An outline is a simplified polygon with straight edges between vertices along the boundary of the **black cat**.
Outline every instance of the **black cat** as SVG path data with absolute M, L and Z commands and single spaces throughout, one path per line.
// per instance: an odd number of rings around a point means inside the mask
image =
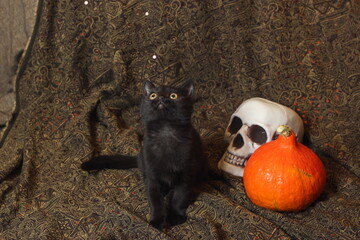
M 98 156 L 82 164 L 82 169 L 89 170 L 109 168 L 122 169 L 138 167 L 142 171 L 148 196 L 151 213 L 150 225 L 162 230 L 166 222 L 171 225 L 175 225 L 180 224 L 186 221 L 186 211 L 194 196 L 194 188 L 203 180 L 207 179 L 208 169 L 208 163 L 204 154 L 200 136 L 191 124 L 191 117 L 193 110 L 193 85 L 189 82 L 180 87 L 161 86 L 157 86 L 146 80 L 144 87 L 144 94 L 141 106 L 141 116 L 145 126 L 145 131 L 142 148 L 137 157 L 137 162 L 133 157 L 125 156 Z M 169 203 L 167 208 L 163 198 L 170 193 Z

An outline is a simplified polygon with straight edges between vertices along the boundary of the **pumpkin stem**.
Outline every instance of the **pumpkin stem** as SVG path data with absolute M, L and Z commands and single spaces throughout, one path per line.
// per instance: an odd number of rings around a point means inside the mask
M 290 127 L 286 125 L 280 125 L 277 129 L 277 133 L 282 136 L 284 137 L 288 137 L 292 135 L 292 131 Z

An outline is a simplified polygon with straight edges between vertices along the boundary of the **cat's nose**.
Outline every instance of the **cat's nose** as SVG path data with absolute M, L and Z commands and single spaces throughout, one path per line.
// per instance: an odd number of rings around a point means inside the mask
M 157 106 L 158 109 L 162 109 L 165 108 L 166 104 L 165 105 L 165 100 L 163 96 L 159 96 L 158 99 L 159 100 Z
M 159 103 L 158 105 L 158 109 L 162 109 L 166 106 L 162 103 Z
M 165 102 L 160 100 L 157 105 L 157 108 L 160 109 L 164 109 L 166 106 Z

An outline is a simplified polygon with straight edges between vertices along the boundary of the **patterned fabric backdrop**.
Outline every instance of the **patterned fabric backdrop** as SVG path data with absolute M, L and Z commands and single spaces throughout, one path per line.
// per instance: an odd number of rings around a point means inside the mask
M 233 0 L 172 1 L 109 0 L 67 1 L 39 0 L 38 19 L 33 37 L 24 57 L 17 79 L 17 113 L 0 144 L 0 239 L 13 239 L 360 239 L 359 153 L 360 85 L 359 58 L 360 2 L 355 0 L 274 1 L 270 0 L 241 1 Z M 231 114 L 243 100 L 256 96 L 276 101 L 293 109 L 304 119 L 307 143 L 319 155 L 327 169 L 327 187 L 321 198 L 306 210 L 298 213 L 280 213 L 262 209 L 252 204 L 245 195 L 242 179 L 225 174 L 226 182 L 212 181 L 202 186 L 200 196 L 188 209 L 188 222 L 160 232 L 148 226 L 149 211 L 139 170 L 106 170 L 91 174 L 81 171 L 80 164 L 90 158 L 93 153 L 108 154 L 118 152 L 135 156 L 139 149 L 138 135 L 143 132 L 138 113 L 143 80 L 150 80 L 156 83 L 177 85 L 188 79 L 194 80 L 197 99 L 195 106 L 194 124 L 202 136 L 211 165 L 213 169 L 226 149 L 223 135 Z

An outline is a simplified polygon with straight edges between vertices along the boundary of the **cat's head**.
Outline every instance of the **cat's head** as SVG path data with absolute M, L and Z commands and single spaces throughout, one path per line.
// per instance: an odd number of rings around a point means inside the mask
M 179 121 L 190 121 L 193 107 L 193 96 L 194 88 L 191 82 L 187 82 L 181 86 L 177 87 L 161 85 L 155 85 L 149 81 L 145 81 L 144 86 L 144 94 L 141 107 L 141 114 L 144 121 L 164 120 Z

